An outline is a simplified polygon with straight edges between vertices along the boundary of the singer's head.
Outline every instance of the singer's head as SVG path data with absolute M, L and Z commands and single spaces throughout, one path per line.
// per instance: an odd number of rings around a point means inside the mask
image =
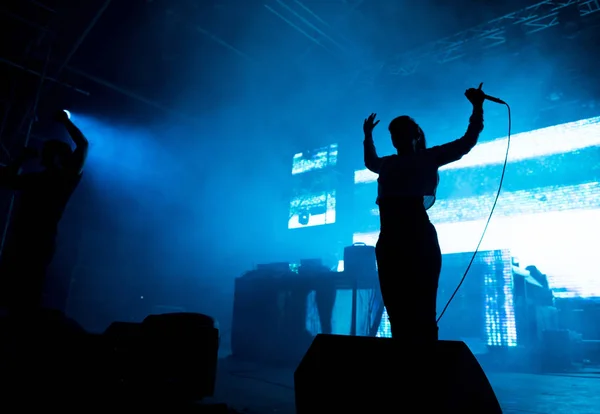
M 391 135 L 392 143 L 397 150 L 399 155 L 414 153 L 420 150 L 424 150 L 426 147 L 426 142 L 424 134 L 422 130 L 416 122 L 411 117 L 404 115 L 405 116 L 400 116 L 392 120 L 389 126 L 389 131 Z
M 44 143 L 41 156 L 41 165 L 47 169 L 56 169 L 62 167 L 72 153 L 71 147 L 67 143 L 57 140 L 49 140 Z

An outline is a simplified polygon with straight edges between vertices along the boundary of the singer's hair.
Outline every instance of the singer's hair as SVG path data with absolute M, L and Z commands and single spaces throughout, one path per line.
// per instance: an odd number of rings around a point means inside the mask
M 392 137 L 392 142 L 395 148 L 398 149 L 406 146 L 414 140 L 416 140 L 416 150 L 423 150 L 427 148 L 425 134 L 417 123 L 409 116 L 404 115 L 394 118 L 389 125 L 389 131 Z

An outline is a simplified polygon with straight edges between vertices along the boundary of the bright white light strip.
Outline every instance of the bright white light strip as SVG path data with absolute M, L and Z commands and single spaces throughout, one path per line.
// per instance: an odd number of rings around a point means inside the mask
M 594 209 L 600 207 L 600 182 L 591 182 L 582 184 L 567 186 L 551 186 L 538 188 L 534 190 L 523 190 L 501 193 L 494 211 L 494 217 L 542 213 L 553 211 L 580 209 Z M 488 217 L 495 198 L 496 194 L 486 194 L 486 195 L 456 199 L 444 199 L 438 200 L 428 213 L 431 220 L 434 224 L 443 223 L 473 221 Z M 370 209 L 370 215 L 379 217 L 379 208 Z
M 499 217 L 491 221 L 483 241 L 480 247 L 480 251 L 509 249 L 512 255 L 518 258 L 522 266 L 535 265 L 548 275 L 550 285 L 555 291 L 555 296 L 575 295 L 581 297 L 600 297 L 600 282 L 594 273 L 589 271 L 594 268 L 597 258 L 597 234 L 600 234 L 600 209 L 593 210 L 574 210 L 505 217 Z M 471 252 L 475 249 L 483 231 L 486 219 L 476 221 L 440 224 L 435 225 L 443 254 Z M 357 233 L 353 235 L 353 243 L 361 242 L 371 246 L 376 244 L 379 231 L 367 233 Z M 568 291 L 563 295 L 555 290 L 565 289 Z
M 508 160 L 512 162 L 549 155 L 570 152 L 593 146 L 600 146 L 600 116 L 583 120 L 544 128 L 511 136 L 511 145 Z M 444 166 L 439 170 L 445 170 L 487 165 L 502 164 L 506 153 L 507 137 L 503 137 L 490 142 L 479 144 L 468 154 L 459 161 Z M 373 182 L 377 180 L 378 175 L 366 169 L 355 171 L 354 180 L 356 184 Z

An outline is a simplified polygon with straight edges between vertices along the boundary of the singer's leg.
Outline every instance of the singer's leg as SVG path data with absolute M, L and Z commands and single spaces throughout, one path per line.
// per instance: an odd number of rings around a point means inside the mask
M 412 293 L 410 297 L 410 306 L 412 310 L 409 325 L 414 337 L 418 342 L 427 343 L 437 341 L 438 337 L 438 329 L 436 321 L 437 294 L 441 265 L 441 253 L 434 225 L 429 224 L 424 231 L 422 238 L 411 255 L 413 259 L 410 266 L 410 270 L 413 275 L 409 288 Z
M 392 336 L 397 339 L 402 336 L 401 326 L 402 288 L 401 284 L 402 280 L 402 260 L 396 255 L 401 247 L 395 240 L 380 238 L 376 246 L 376 254 L 381 295 L 387 314 L 390 325 Z
M 376 251 L 380 285 L 383 301 L 387 311 L 393 337 L 408 342 L 416 342 L 420 343 L 436 341 L 438 332 L 436 318 L 437 291 L 441 266 L 441 254 L 435 229 L 432 224 L 428 224 L 412 237 L 400 240 L 381 237 L 377 244 Z

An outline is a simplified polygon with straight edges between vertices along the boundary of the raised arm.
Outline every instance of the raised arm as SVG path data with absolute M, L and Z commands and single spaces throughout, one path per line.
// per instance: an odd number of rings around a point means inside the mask
M 480 134 L 483 129 L 483 110 L 484 94 L 480 85 L 479 89 L 472 88 L 466 91 L 465 94 L 473 106 L 473 110 L 469 120 L 469 124 L 467 130 L 463 136 L 455 141 L 439 146 L 433 147 L 429 150 L 433 156 L 439 167 L 449 163 L 459 160 L 471 150 L 477 143 Z
M 65 167 L 80 173 L 83 169 L 87 156 L 89 144 L 87 139 L 77 126 L 71 121 L 65 111 L 60 111 L 56 116 L 56 120 L 62 124 L 63 124 L 68 133 L 75 144 L 75 150 L 65 164 Z
M 365 167 L 371 171 L 375 173 L 379 173 L 381 168 L 382 160 L 377 154 L 373 139 L 372 133 L 374 128 L 379 122 L 379 120 L 375 121 L 376 114 L 373 113 L 365 120 L 363 125 L 364 137 L 364 159 Z
M 437 165 L 442 166 L 461 159 L 465 155 L 476 145 L 480 134 L 483 129 L 483 107 L 474 107 L 469 120 L 469 124 L 466 132 L 462 137 L 449 143 L 441 145 L 442 146 L 432 147 L 430 150 L 434 155 Z

